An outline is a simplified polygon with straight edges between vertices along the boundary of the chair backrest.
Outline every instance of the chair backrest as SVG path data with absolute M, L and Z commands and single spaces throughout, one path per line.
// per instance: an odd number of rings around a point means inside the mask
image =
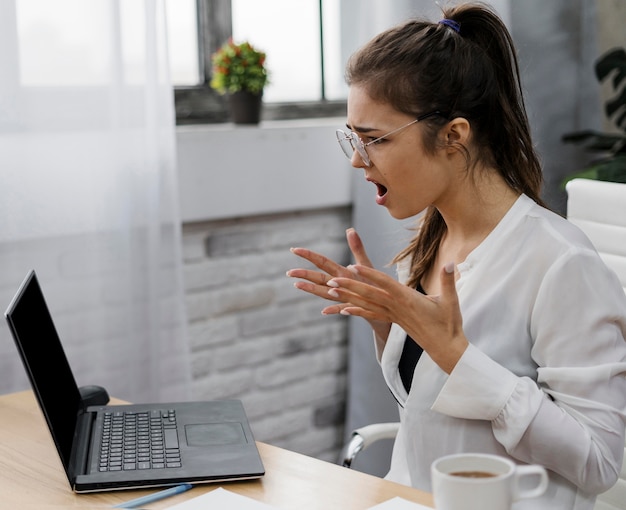
M 591 240 L 606 264 L 616 272 L 626 292 L 626 184 L 584 179 L 575 179 L 568 182 L 566 188 L 568 196 L 567 207 L 567 215 L 569 220 L 581 228 Z
M 626 292 L 626 184 L 614 183 L 582 179 L 574 179 L 568 183 L 566 188 L 568 196 L 567 215 L 569 220 L 581 228 L 590 239 L 607 265 L 616 272 Z M 598 496 L 594 510 L 626 510 L 626 446 L 625 444 L 624 459 L 619 479 L 615 486 L 608 491 Z

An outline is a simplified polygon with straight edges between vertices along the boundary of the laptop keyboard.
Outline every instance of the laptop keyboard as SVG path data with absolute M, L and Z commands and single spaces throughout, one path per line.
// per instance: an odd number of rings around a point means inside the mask
M 154 410 L 143 412 L 104 412 L 103 431 L 101 441 L 101 449 L 99 463 L 99 470 L 104 472 L 111 471 L 177 468 L 182 466 L 177 432 L 176 415 L 174 410 Z

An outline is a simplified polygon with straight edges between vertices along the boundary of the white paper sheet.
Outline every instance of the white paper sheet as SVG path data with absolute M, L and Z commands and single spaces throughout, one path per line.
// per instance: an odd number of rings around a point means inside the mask
M 277 510 L 275 507 L 235 493 L 220 487 L 204 494 L 167 508 L 167 510 L 205 510 L 209 509 L 214 510 Z
M 235 509 L 240 510 L 278 510 L 275 507 L 235 493 L 220 487 L 212 491 L 173 506 L 167 507 L 167 510 L 231 510 Z M 432 508 L 397 497 L 396 497 L 369 508 L 368 510 L 432 510 Z
M 434 510 L 430 507 L 427 507 L 423 505 L 409 501 L 399 497 L 396 497 L 379 504 L 369 508 L 368 510 Z

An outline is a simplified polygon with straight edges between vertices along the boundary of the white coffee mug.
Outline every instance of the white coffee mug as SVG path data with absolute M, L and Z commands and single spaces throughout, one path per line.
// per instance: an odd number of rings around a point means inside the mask
M 509 459 L 494 455 L 470 453 L 443 456 L 431 464 L 431 477 L 435 508 L 439 510 L 510 510 L 513 503 L 517 500 L 541 496 L 548 487 L 548 476 L 544 467 L 537 465 L 517 465 Z M 535 477 L 538 483 L 529 489 L 521 489 L 520 480 L 528 477 L 523 486 L 528 486 Z

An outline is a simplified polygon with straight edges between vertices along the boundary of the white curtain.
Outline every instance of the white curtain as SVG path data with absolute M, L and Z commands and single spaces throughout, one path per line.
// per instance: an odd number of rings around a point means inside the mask
M 182 281 L 181 229 L 178 207 L 173 96 L 168 74 L 164 9 L 163 0 L 0 0 L 0 305 L 4 310 L 29 269 L 35 269 L 79 386 L 91 384 L 103 385 L 112 395 L 133 401 L 161 401 L 185 399 L 191 394 L 190 371 Z M 0 326 L 0 393 L 31 388 L 4 320 Z

